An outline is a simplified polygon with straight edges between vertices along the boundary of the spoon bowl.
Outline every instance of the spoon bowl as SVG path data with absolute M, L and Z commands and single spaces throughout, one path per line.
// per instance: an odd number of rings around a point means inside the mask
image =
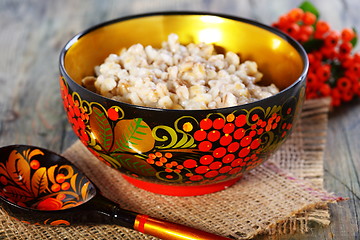
M 226 238 L 178 224 L 169 222 L 123 209 L 117 204 L 101 195 L 97 187 L 75 166 L 65 158 L 51 151 L 39 147 L 24 145 L 13 145 L 0 148 L 0 202 L 2 207 L 11 215 L 20 221 L 32 224 L 59 225 L 92 224 L 115 224 L 132 229 L 164 239 L 228 239 Z

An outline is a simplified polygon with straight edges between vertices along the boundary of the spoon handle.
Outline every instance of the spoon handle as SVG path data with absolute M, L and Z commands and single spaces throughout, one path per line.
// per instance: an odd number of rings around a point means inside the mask
M 133 228 L 138 231 L 147 234 L 157 237 L 161 239 L 184 239 L 191 240 L 189 239 L 204 240 L 229 240 L 229 238 L 222 237 L 217 235 L 206 232 L 186 226 L 158 219 L 142 214 L 137 214 L 134 224 Z
M 178 240 L 230 240 L 227 238 L 223 237 L 186 226 L 167 221 L 154 218 L 150 216 L 121 208 L 118 204 L 112 201 L 100 194 L 99 194 L 85 205 L 80 206 L 88 216 L 84 222 L 95 221 L 99 223 L 104 223 L 105 221 L 109 223 L 114 224 L 136 230 L 143 233 L 157 237 L 161 239 Z M 96 211 L 96 216 L 90 214 L 92 211 Z

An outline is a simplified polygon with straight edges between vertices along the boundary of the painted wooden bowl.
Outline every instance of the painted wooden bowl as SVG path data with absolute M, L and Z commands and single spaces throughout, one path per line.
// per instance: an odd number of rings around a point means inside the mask
M 244 173 L 260 165 L 274 153 L 288 137 L 301 110 L 303 101 L 308 63 L 305 51 L 296 41 L 275 29 L 251 20 L 231 16 L 194 12 L 168 12 L 138 15 L 122 18 L 100 24 L 80 33 L 71 39 L 62 50 L 60 57 L 60 88 L 64 106 L 70 123 L 75 133 L 87 148 L 100 160 L 119 171 L 125 179 L 136 186 L 156 193 L 183 196 L 206 194 L 224 189 L 238 181 Z M 182 44 L 205 41 L 213 43 L 229 51 L 238 52 L 242 59 L 256 61 L 267 83 L 273 83 L 282 90 L 276 95 L 250 103 L 233 107 L 204 110 L 170 110 L 138 106 L 109 99 L 86 89 L 81 84 L 82 78 L 94 74 L 94 67 L 102 63 L 110 53 L 117 53 L 121 49 L 138 43 L 160 47 L 170 33 L 178 34 Z

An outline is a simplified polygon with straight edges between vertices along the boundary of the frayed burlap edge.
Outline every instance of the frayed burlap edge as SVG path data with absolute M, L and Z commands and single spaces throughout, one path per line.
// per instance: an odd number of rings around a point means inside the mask
M 265 164 L 267 168 L 272 170 L 285 178 L 296 182 L 298 186 L 304 190 L 317 197 L 322 200 L 308 204 L 302 208 L 292 211 L 288 217 L 281 219 L 271 224 L 267 227 L 265 229 L 261 229 L 250 237 L 251 239 L 257 235 L 276 235 L 293 234 L 298 232 L 303 233 L 309 232 L 310 228 L 309 229 L 310 222 L 325 226 L 329 225 L 331 223 L 330 218 L 330 214 L 328 208 L 328 204 L 332 203 L 336 203 L 345 199 L 341 197 L 338 197 L 327 192 L 325 190 L 316 188 L 315 185 L 306 180 L 299 179 L 285 171 L 281 169 L 279 169 L 277 165 L 271 162 Z
M 297 175 L 298 178 L 306 180 L 312 183 L 312 185 L 318 188 L 323 188 L 323 161 L 326 142 L 328 119 L 328 115 L 330 108 L 331 98 L 324 98 L 322 99 L 307 100 L 304 104 L 299 123 L 295 132 L 293 138 L 298 137 L 297 142 L 301 142 L 303 145 L 303 152 L 304 160 L 299 168 L 293 169 L 290 167 L 291 161 L 282 162 L 282 159 L 274 157 L 274 162 L 278 164 L 284 169 Z M 284 234 L 305 233 L 309 231 L 309 223 L 313 222 L 323 226 L 329 225 L 331 216 L 328 207 L 328 201 L 316 204 L 307 206 L 307 208 L 298 211 L 292 216 L 287 219 L 281 220 L 271 225 L 267 228 L 257 234 L 265 234 L 269 235 Z M 338 198 L 334 201 L 330 201 L 333 203 L 344 199 L 342 198 Z

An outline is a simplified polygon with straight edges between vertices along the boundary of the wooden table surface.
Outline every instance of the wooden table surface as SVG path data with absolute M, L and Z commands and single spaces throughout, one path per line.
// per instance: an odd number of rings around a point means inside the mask
M 61 152 L 76 140 L 67 121 L 61 104 L 58 83 L 58 57 L 61 49 L 68 39 L 78 32 L 100 22 L 132 14 L 170 10 L 191 10 L 217 12 L 253 19 L 268 24 L 272 23 L 282 14 L 299 5 L 301 1 L 277 0 L 272 1 L 260 0 L 125 0 L 118 1 L 92 0 L 87 1 L 59 0 L 35 0 L 31 1 L 19 0 L 0 0 L 0 146 L 17 143 L 37 145 Z M 329 191 L 351 199 L 330 207 L 332 224 L 328 227 L 312 226 L 310 233 L 280 236 L 271 239 L 360 239 L 360 175 L 360 100 L 355 101 L 330 113 L 327 148 L 324 161 L 325 181 L 325 188 Z M 340 30 L 345 27 L 355 27 L 360 31 L 360 0 L 316 0 L 312 1 L 320 10 L 322 19 L 328 21 L 334 29 Z

